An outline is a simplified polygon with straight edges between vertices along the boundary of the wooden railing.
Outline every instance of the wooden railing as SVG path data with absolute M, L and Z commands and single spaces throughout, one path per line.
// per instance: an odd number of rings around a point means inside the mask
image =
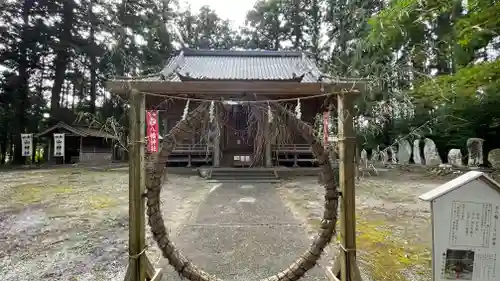
M 206 144 L 177 144 L 174 149 L 171 153 L 167 161 L 169 163 L 186 163 L 188 168 L 194 163 L 207 163 L 212 161 L 213 155 L 213 148 Z
M 272 151 L 278 153 L 312 153 L 311 146 L 307 144 L 280 144 L 278 145 L 272 145 Z
M 177 144 L 171 154 L 203 154 L 201 153 L 207 154 L 211 154 L 212 152 L 212 147 L 211 147 L 206 144 Z
M 317 162 L 312 152 L 311 146 L 307 144 L 280 144 L 278 145 L 272 145 L 271 148 L 273 156 L 273 160 L 279 165 L 281 163 L 292 163 L 293 161 L 293 166 L 297 167 L 299 162 L 312 163 Z

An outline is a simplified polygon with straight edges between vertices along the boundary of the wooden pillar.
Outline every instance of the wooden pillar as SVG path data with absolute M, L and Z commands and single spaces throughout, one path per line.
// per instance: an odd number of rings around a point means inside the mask
M 166 136 L 167 135 L 169 131 L 168 122 L 168 117 L 165 116 L 162 118 L 163 122 L 162 126 L 163 128 L 162 137 Z
M 130 134 L 129 153 L 129 263 L 125 279 L 127 281 L 159 280 L 161 277 L 161 270 L 155 271 L 145 253 L 146 246 L 145 239 L 145 165 L 144 161 L 145 153 L 145 95 L 133 89 L 130 93 L 129 100 L 130 104 L 129 123 Z
M 215 125 L 214 123 L 215 133 L 213 144 L 212 157 L 213 161 L 212 163 L 213 167 L 219 167 L 220 165 L 220 140 L 222 132 L 222 130 L 220 122 L 220 109 L 218 105 L 216 103 L 214 110 L 214 119 Z
M 360 280 L 359 271 L 356 260 L 356 227 L 355 204 L 355 161 L 356 139 L 353 123 L 354 101 L 355 96 L 347 94 L 339 94 L 337 99 L 338 101 L 338 114 L 339 162 L 339 183 L 341 192 L 340 219 L 340 281 L 353 281 Z
M 144 213 L 145 207 L 143 194 L 145 190 L 144 148 L 145 144 L 145 99 L 144 95 L 133 89 L 130 95 L 130 126 L 129 163 L 129 255 L 136 258 L 129 258 L 129 266 L 131 270 L 131 281 L 143 281 L 146 277 L 142 256 L 136 257 L 145 247 L 145 218 Z
M 82 151 L 83 147 L 83 137 L 80 137 L 80 141 L 79 156 L 79 163 L 81 163 L 82 162 L 83 150 Z
M 271 167 L 273 166 L 272 159 L 272 150 L 271 139 L 268 137 L 271 135 L 270 130 L 270 124 L 267 119 L 264 122 L 265 126 L 265 129 L 266 133 L 264 137 L 265 139 L 265 164 L 266 167 Z
M 48 152 L 47 156 L 46 160 L 47 158 L 47 163 L 50 163 L 52 158 L 52 148 L 53 138 L 49 137 L 48 146 Z

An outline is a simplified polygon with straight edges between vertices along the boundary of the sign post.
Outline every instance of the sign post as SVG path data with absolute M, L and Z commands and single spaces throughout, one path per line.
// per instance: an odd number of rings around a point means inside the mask
M 441 186 L 422 195 L 420 199 L 431 203 L 433 247 L 433 281 L 463 280 L 472 281 L 493 281 L 500 280 L 500 249 L 498 242 L 500 227 L 500 184 L 481 172 L 471 171 Z

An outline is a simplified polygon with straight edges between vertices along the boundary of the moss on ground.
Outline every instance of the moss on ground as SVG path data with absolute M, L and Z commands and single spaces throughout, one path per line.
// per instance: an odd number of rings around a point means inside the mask
M 61 185 L 50 185 L 42 183 L 35 184 L 23 184 L 15 186 L 10 189 L 5 193 L 1 196 L 2 200 L 15 204 L 27 205 L 31 204 L 38 203 L 53 199 L 58 196 L 64 196 L 65 194 L 69 194 L 73 192 L 73 188 L 69 186 Z
M 362 217 L 357 221 L 357 247 L 360 254 L 360 258 L 366 266 L 365 268 L 370 274 L 373 280 L 382 281 L 408 281 L 412 280 L 411 276 L 418 275 L 423 277 L 431 275 L 431 251 L 427 245 L 419 244 L 412 241 L 406 241 L 396 237 L 390 229 L 394 227 L 389 225 L 384 221 L 369 220 Z
M 10 201 L 14 203 L 22 204 L 26 205 L 30 204 L 37 203 L 43 200 L 45 196 L 43 186 L 35 184 L 22 184 L 24 185 L 15 186 L 12 190 L 7 196 L 7 200 L 10 196 Z
M 87 200 L 87 202 L 92 209 L 105 209 L 107 208 L 116 206 L 118 203 L 116 199 L 103 195 L 101 196 L 89 196 Z
M 7 194 L 3 194 L 2 199 L 12 204 L 16 204 L 21 206 L 25 206 L 36 203 L 47 203 L 60 204 L 64 202 L 73 202 L 79 204 L 83 204 L 94 210 L 99 209 L 103 209 L 116 206 L 118 203 L 117 199 L 105 194 L 87 195 L 83 195 L 81 189 L 67 185 L 50 183 L 37 183 L 35 184 L 23 184 L 12 187 Z M 75 201 L 76 196 L 81 197 L 82 200 Z
M 357 247 L 360 261 L 360 265 L 372 280 L 381 281 L 409 281 L 414 280 L 418 276 L 417 280 L 430 280 L 431 274 L 431 254 L 430 245 L 425 244 L 415 239 L 408 238 L 406 234 L 398 233 L 398 226 L 408 223 L 405 216 L 391 219 L 381 219 L 368 211 L 366 212 L 358 212 L 357 217 Z M 319 229 L 321 223 L 321 219 L 313 216 L 302 193 L 298 195 L 283 189 L 282 194 L 290 205 L 300 216 L 306 219 L 310 233 L 315 232 Z M 339 228 L 339 224 L 337 224 L 337 231 Z M 337 240 L 338 242 L 339 236 L 337 233 Z M 332 245 L 337 241 L 332 241 Z

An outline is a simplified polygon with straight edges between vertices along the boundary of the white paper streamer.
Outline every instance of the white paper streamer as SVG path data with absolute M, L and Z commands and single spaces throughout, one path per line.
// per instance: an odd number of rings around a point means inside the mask
M 270 104 L 268 104 L 268 123 L 272 123 L 273 119 L 273 115 Z
M 209 118 L 210 122 L 213 122 L 215 118 L 215 106 L 214 101 L 211 101 L 210 107 L 209 110 Z
M 186 102 L 186 104 L 183 112 L 182 119 L 183 120 L 185 120 L 187 116 L 189 109 L 190 100 L 188 99 Z
M 297 99 L 297 104 L 295 110 L 296 115 L 297 119 L 301 119 L 301 106 L 300 99 Z

